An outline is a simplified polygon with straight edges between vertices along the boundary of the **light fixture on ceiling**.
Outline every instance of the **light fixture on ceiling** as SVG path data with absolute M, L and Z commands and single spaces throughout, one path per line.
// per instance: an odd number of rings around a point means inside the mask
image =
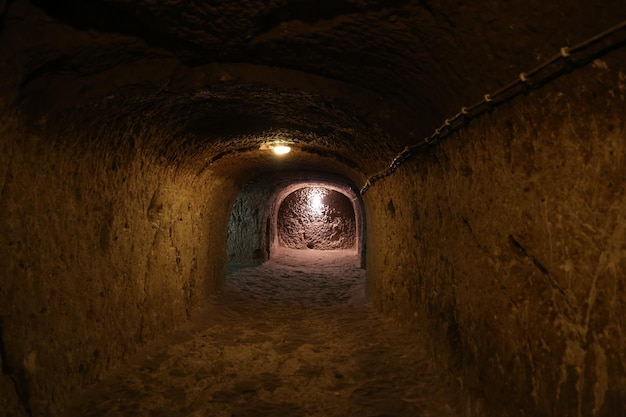
M 285 145 L 276 145 L 272 147 L 273 152 L 278 155 L 281 155 L 289 153 L 291 150 L 291 148 L 289 146 Z
M 272 141 L 267 141 L 262 143 L 260 147 L 261 150 L 271 150 L 274 154 L 279 155 L 284 155 L 290 152 L 291 150 L 292 141 L 278 140 L 274 140 Z

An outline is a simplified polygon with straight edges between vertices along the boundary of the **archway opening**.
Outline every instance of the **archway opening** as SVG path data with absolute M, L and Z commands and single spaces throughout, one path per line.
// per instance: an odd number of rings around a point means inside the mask
M 307 172 L 302 174 L 280 175 L 257 178 L 243 187 L 232 208 L 228 229 L 228 248 L 227 253 L 229 270 L 260 264 L 276 257 L 279 252 L 292 251 L 291 257 L 313 252 L 325 257 L 331 256 L 333 251 L 352 252 L 361 267 L 365 267 L 365 215 L 363 203 L 354 185 L 344 178 Z
M 278 244 L 283 247 L 293 249 L 311 249 L 322 250 L 355 249 L 357 239 L 356 218 L 353 205 L 349 198 L 340 192 L 319 186 L 300 188 L 286 196 L 278 209 L 276 226 L 277 230 Z

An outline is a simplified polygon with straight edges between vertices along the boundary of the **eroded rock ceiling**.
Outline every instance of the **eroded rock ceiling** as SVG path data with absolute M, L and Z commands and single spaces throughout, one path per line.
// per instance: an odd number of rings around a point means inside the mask
M 420 140 L 449 115 L 553 54 L 559 47 L 579 41 L 619 21 L 624 2 L 536 1 L 461 1 L 443 0 L 395 1 L 359 0 L 329 1 L 283 0 L 198 1 L 106 0 L 77 2 L 71 0 L 45 1 L 16 0 L 0 3 L 2 14 L 2 105 L 17 104 L 30 123 L 37 124 L 69 109 L 85 108 L 86 103 L 98 103 L 99 118 L 113 118 L 123 114 L 157 121 L 160 128 L 174 131 L 185 140 L 212 143 L 210 158 L 248 147 L 249 142 L 278 133 L 299 137 L 313 154 L 329 155 L 365 174 L 375 167 L 382 167 L 401 148 Z

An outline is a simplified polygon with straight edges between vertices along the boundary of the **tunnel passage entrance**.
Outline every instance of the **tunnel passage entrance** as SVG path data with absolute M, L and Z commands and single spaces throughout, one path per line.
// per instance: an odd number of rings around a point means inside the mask
M 279 245 L 293 249 L 315 249 L 320 250 L 353 249 L 356 243 L 356 221 L 354 209 L 350 200 L 343 194 L 337 191 L 318 186 L 301 188 L 286 196 L 279 207 L 277 215 L 277 234 Z
M 306 253 L 311 252 L 309 256 L 325 258 L 332 251 L 344 252 L 344 256 L 353 256 L 359 259 L 360 266 L 364 267 L 365 246 L 364 241 L 364 212 L 362 202 L 355 189 L 343 181 L 339 181 L 328 178 L 296 181 L 277 189 L 269 207 L 270 217 L 268 225 L 269 259 L 273 259 L 275 255 L 283 255 L 284 250 Z M 302 260 L 303 256 L 292 254 Z
M 356 256 L 362 269 L 365 264 L 365 215 L 364 208 L 356 187 L 344 178 L 327 174 L 306 172 L 292 174 L 288 176 L 284 174 L 257 178 L 243 187 L 232 208 L 228 229 L 227 251 L 228 269 L 233 270 L 243 267 L 262 264 L 272 258 L 279 259 L 285 258 L 277 255 L 284 250 L 306 253 L 315 252 L 321 255 L 334 251 L 342 251 L 351 256 Z

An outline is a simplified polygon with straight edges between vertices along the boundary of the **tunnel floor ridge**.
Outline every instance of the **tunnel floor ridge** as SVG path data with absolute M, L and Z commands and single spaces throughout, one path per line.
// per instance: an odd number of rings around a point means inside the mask
M 286 250 L 274 255 L 271 260 L 259 266 L 239 269 L 229 274 L 224 290 L 190 325 L 147 347 L 117 371 L 86 392 L 66 416 L 217 416 L 240 417 L 272 416 L 291 417 L 320 416 L 410 417 L 425 416 L 456 416 L 455 394 L 435 372 L 422 339 L 415 333 L 374 312 L 365 299 L 365 271 L 359 267 L 356 251 L 300 251 Z

